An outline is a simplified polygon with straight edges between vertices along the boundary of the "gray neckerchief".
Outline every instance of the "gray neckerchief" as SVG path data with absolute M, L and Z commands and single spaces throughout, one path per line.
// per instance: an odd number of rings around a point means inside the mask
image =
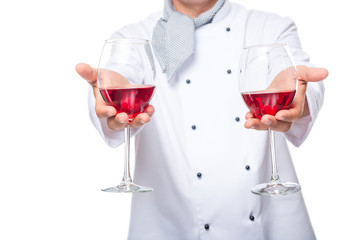
M 173 78 L 176 72 L 188 58 L 192 55 L 195 50 L 195 29 L 211 22 L 214 17 L 224 4 L 226 0 L 218 0 L 212 8 L 198 16 L 198 17 L 194 19 L 175 10 L 172 4 L 172 0 L 165 0 L 164 7 L 164 18 L 160 19 L 154 29 L 152 42 L 154 49 L 154 51 L 158 59 L 162 69 L 167 75 L 169 81 Z

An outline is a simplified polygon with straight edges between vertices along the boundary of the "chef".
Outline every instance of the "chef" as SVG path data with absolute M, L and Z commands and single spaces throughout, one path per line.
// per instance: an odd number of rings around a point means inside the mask
M 133 194 L 129 232 L 128 238 L 136 240 L 193 240 L 197 239 L 226 240 L 313 240 L 315 236 L 301 192 L 281 197 L 265 197 L 252 194 L 249 190 L 255 185 L 268 181 L 270 177 L 269 142 L 266 129 L 271 128 L 276 131 L 278 167 L 282 179 L 292 182 L 298 182 L 287 144 L 301 145 L 309 134 L 323 102 L 324 87 L 321 81 L 327 77 L 327 69 L 312 68 L 308 56 L 301 48 L 296 26 L 292 20 L 274 14 L 251 10 L 227 0 L 165 0 L 164 9 L 135 24 L 125 26 L 114 33 L 111 38 L 136 38 L 149 39 L 152 43 L 156 59 L 156 92 L 149 107 L 131 123 L 136 144 L 136 163 L 133 180 L 140 185 L 150 186 L 155 189 L 152 193 Z M 253 117 L 248 111 L 242 100 L 238 89 L 239 59 L 244 46 L 274 42 L 285 43 L 290 47 L 296 64 L 299 83 L 297 94 L 291 109 L 274 116 L 265 115 L 260 121 Z M 100 95 L 96 83 L 96 70 L 85 64 L 77 64 L 76 71 L 90 83 L 89 106 L 91 119 L 106 143 L 113 148 L 123 143 L 123 129 L 128 119 L 125 113 L 116 114 L 115 109 L 105 104 Z

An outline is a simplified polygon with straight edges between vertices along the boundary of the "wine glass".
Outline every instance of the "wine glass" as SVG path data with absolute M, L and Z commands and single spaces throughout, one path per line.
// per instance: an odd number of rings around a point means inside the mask
M 122 180 L 120 184 L 110 188 L 102 189 L 102 191 L 109 192 L 149 192 L 154 189 L 138 185 L 133 182 L 130 173 L 130 124 L 137 115 L 145 110 L 151 99 L 155 89 L 155 70 L 152 50 L 148 40 L 140 39 L 123 39 L 107 39 L 104 45 L 99 63 L 97 81 L 100 92 L 105 102 L 116 109 L 117 113 L 124 112 L 128 114 L 129 120 L 124 130 L 125 139 L 124 144 L 125 152 L 124 171 Z
M 297 78 L 296 69 L 289 49 L 286 44 L 274 43 L 275 44 L 260 45 L 245 47 L 243 50 L 239 79 L 239 88 L 243 99 L 250 111 L 256 118 L 261 119 L 265 114 L 274 115 L 280 110 L 289 109 L 295 96 L 297 87 Z M 270 182 L 261 184 L 256 186 L 251 189 L 252 193 L 260 195 L 267 195 L 271 196 L 292 194 L 301 190 L 300 184 L 288 182 L 281 182 L 277 167 L 276 158 L 274 133 L 269 127 L 268 132 L 270 144 L 270 154 L 272 165 L 272 172 Z

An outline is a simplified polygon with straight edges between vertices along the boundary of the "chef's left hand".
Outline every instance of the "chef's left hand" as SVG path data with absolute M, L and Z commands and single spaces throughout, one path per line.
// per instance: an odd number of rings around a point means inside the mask
M 275 116 L 269 115 L 264 115 L 260 120 L 255 117 L 251 112 L 248 112 L 245 117 L 246 118 L 245 127 L 249 129 L 264 130 L 270 128 L 275 131 L 286 132 L 289 130 L 294 122 L 302 117 L 309 115 L 309 111 L 305 94 L 308 82 L 315 82 L 324 80 L 328 75 L 328 71 L 323 68 L 310 68 L 302 65 L 296 67 L 298 78 L 298 87 L 296 95 L 291 107 L 289 110 L 282 110 L 278 112 Z

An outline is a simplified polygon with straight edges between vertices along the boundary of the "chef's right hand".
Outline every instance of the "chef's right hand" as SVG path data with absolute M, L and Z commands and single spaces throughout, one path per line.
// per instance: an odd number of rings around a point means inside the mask
M 78 63 L 75 68 L 78 74 L 88 82 L 92 86 L 95 99 L 95 112 L 99 118 L 106 118 L 107 120 L 108 127 L 113 130 L 119 130 L 123 129 L 128 121 L 128 115 L 125 113 L 120 113 L 116 114 L 116 109 L 113 107 L 108 105 L 103 99 L 100 93 L 99 89 L 97 85 L 97 69 L 93 68 L 89 65 L 84 63 Z M 137 115 L 130 125 L 132 127 L 139 127 L 149 122 L 151 117 L 155 111 L 153 106 L 149 105 L 144 112 Z

